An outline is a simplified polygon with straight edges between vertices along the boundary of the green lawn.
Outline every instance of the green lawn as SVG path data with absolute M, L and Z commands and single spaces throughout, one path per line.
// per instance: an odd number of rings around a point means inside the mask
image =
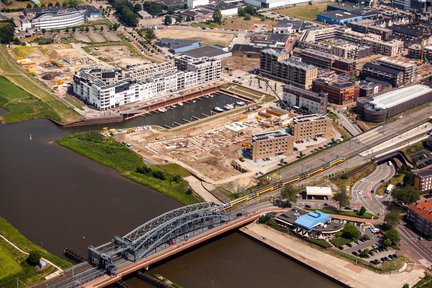
M 9 57 L 9 54 L 4 46 L 0 46 L 0 74 L 14 84 L 18 86 L 38 99 L 48 106 L 51 109 L 46 109 L 45 116 L 49 116 L 54 119 L 60 122 L 65 123 L 73 122 L 81 119 L 80 115 L 60 101 L 50 94 L 42 82 L 41 82 L 33 77 L 35 76 L 24 71 L 15 63 L 14 59 L 10 59 L 13 63 L 12 65 L 8 63 L 3 55 L 8 55 L 5 57 Z M 15 109 L 21 109 L 26 112 L 32 109 L 34 102 L 24 102 L 16 102 L 15 105 L 25 107 L 12 107 Z M 6 92 L 5 86 L 0 86 L 0 91 Z M 24 120 L 22 116 L 18 121 Z M 40 86 L 36 85 L 37 82 Z M 25 74 L 28 77 L 24 77 Z M 29 117 L 29 115 L 25 116 Z M 25 118 L 28 119 L 32 118 Z
M 58 116 L 52 108 L 40 100 L 34 97 L 9 81 L 3 77 L 0 76 L 0 106 L 9 112 L 2 116 L 5 122 L 12 123 L 30 119 L 35 119 L 44 118 L 49 116 L 57 120 Z
M 181 166 L 177 164 L 173 163 L 171 163 L 167 164 L 158 166 L 164 171 L 167 173 L 178 175 L 182 177 L 187 177 L 191 175 L 190 172 Z
M 352 242 L 352 240 L 341 237 L 337 237 L 335 238 L 330 240 L 331 243 L 336 247 L 342 247 L 342 246 Z
M 369 219 L 376 218 L 373 214 L 366 212 L 362 215 L 360 215 L 353 211 L 341 211 L 329 209 L 317 209 L 320 211 L 324 212 L 324 213 L 341 215 L 346 216 L 361 218 Z
M 150 168 L 155 171 L 164 171 L 166 175 L 165 180 L 158 179 L 150 174 L 143 174 L 136 171 L 138 167 L 143 167 L 145 164 L 140 156 L 123 145 L 117 142 L 113 139 L 109 137 L 103 137 L 99 132 L 83 132 L 69 135 L 58 141 L 58 143 L 99 163 L 116 169 L 120 174 L 138 183 L 148 186 L 173 198 L 185 204 L 194 204 L 203 200 L 192 193 L 188 192 L 189 186 L 186 181 L 181 178 L 176 181 L 174 175 L 178 173 L 179 177 L 187 175 L 183 168 L 174 164 L 161 166 L 163 167 L 153 166 Z
M 28 265 L 25 261 L 27 257 L 26 255 L 17 250 L 0 237 L 0 287 L 16 287 L 16 280 L 18 277 L 23 284 L 30 285 L 42 281 L 46 275 L 50 274 L 56 270 L 54 267 L 50 266 L 46 269 L 41 270 L 37 270 L 33 267 Z M 59 258 L 31 242 L 21 234 L 3 218 L 0 218 L 0 234 L 5 237 L 21 249 L 27 252 L 37 250 L 45 258 L 51 261 L 62 268 L 72 267 L 70 263 Z
M 291 17 L 303 20 L 306 20 L 311 21 L 316 20 L 316 15 L 321 12 L 326 11 L 328 3 L 329 4 L 333 2 L 323 2 L 321 3 L 315 3 L 312 5 L 304 5 L 288 8 L 284 8 L 272 11 L 274 12 Z
M 67 101 L 71 104 L 77 108 L 81 110 L 84 110 L 81 104 L 80 104 L 74 100 L 70 98 L 65 98 L 66 100 Z

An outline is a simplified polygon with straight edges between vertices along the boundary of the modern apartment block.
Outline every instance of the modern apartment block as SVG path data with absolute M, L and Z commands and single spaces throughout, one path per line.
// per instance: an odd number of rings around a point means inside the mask
M 394 59 L 387 57 L 383 57 L 378 59 L 378 63 L 382 66 L 383 66 L 395 69 L 403 72 L 403 80 L 404 84 L 408 84 L 414 82 L 415 78 L 416 66 L 416 64 L 403 61 Z
M 426 169 L 424 170 L 415 171 L 414 174 L 414 187 L 419 190 L 421 191 L 425 191 L 432 190 L 432 169 Z
M 277 57 L 284 59 L 285 55 L 275 55 L 274 54 L 273 51 L 267 51 L 267 49 L 261 51 L 262 54 L 260 66 L 260 73 L 266 77 L 302 88 L 306 89 L 310 89 L 312 86 L 312 82 L 317 76 L 318 68 L 312 65 L 304 63 L 300 61 L 290 59 L 286 60 L 276 61 Z M 274 57 L 268 56 L 270 54 L 275 56 Z
M 325 115 L 311 114 L 313 115 L 308 115 L 304 116 L 294 117 L 293 121 L 294 135 L 294 141 L 306 139 L 312 139 L 316 137 L 323 137 L 327 139 L 331 137 L 332 121 L 330 118 Z
M 416 229 L 421 234 L 426 237 L 432 237 L 432 200 L 427 200 L 426 202 L 422 202 L 417 204 L 411 205 L 408 206 L 407 213 L 406 217 L 409 222 L 411 222 Z
M 310 48 L 329 53 L 345 58 L 358 59 L 372 54 L 373 53 L 394 57 L 402 53 L 405 44 L 399 40 L 384 41 L 382 36 L 370 33 L 366 34 L 353 31 L 349 28 L 336 26 L 325 26 L 305 31 L 298 42 L 300 48 Z M 328 39 L 333 43 L 329 46 L 324 40 Z
M 336 60 L 340 58 L 339 57 L 335 55 L 328 53 L 307 48 L 305 49 L 294 48 L 293 53 L 294 55 L 300 57 L 302 60 L 302 62 L 309 64 L 326 69 L 330 69 L 333 65 Z
M 326 114 L 327 112 L 328 93 L 324 92 L 320 92 L 318 93 L 291 85 L 286 85 L 283 90 L 283 101 L 289 105 L 293 107 L 299 107 L 299 108 L 307 111 L 312 114 Z
M 371 20 L 367 19 L 369 20 L 364 20 L 360 21 L 352 22 L 347 23 L 347 27 L 351 28 L 353 30 L 351 31 L 359 32 L 365 34 L 371 33 L 373 34 L 380 35 L 384 41 L 389 41 L 392 35 L 392 30 L 390 29 L 374 25 L 375 21 Z
M 220 79 L 221 68 L 220 60 L 216 60 L 205 58 L 190 58 L 182 56 L 175 61 L 156 64 L 135 65 L 128 67 L 128 71 L 125 73 L 120 69 L 104 70 L 100 68 L 81 68 L 75 73 L 74 78 L 73 90 L 76 95 L 88 103 L 95 106 L 98 110 L 105 110 L 116 107 L 135 102 L 165 95 L 169 93 L 198 86 L 210 82 L 216 81 Z
M 277 73 L 278 66 L 281 61 L 289 59 L 289 54 L 282 51 L 278 51 L 273 49 L 263 49 L 262 51 L 261 49 L 260 64 L 260 70 L 265 71 L 268 73 L 275 74 Z
M 294 143 L 294 137 L 285 131 L 272 131 L 274 132 L 269 132 L 257 134 L 252 135 L 252 160 L 254 160 L 282 155 L 289 155 L 293 153 Z
M 218 59 L 209 58 L 205 57 L 200 58 L 196 58 L 184 55 L 175 58 L 175 62 L 178 70 L 188 72 L 192 72 L 196 74 L 196 85 L 201 85 L 205 83 L 216 81 L 220 80 L 221 74 L 221 61 Z
M 313 82 L 312 90 L 316 92 L 324 92 L 328 93 L 328 102 L 340 105 L 343 105 L 355 102 L 358 96 L 359 91 L 359 87 L 351 78 L 339 76 L 336 80 L 319 79 L 315 79 Z
M 414 59 L 418 59 L 419 61 L 422 55 L 421 46 L 420 44 L 412 44 L 408 49 L 408 57 Z M 423 59 L 420 60 L 427 60 L 428 62 L 432 62 L 432 46 L 425 46 L 423 52 Z
M 390 83 L 394 87 L 398 87 L 404 84 L 404 72 L 398 69 L 375 63 L 368 62 L 363 65 L 363 68 L 359 75 L 362 80 L 369 78 Z

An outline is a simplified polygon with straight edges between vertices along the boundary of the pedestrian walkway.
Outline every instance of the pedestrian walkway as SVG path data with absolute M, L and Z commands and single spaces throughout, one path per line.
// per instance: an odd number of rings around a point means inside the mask
M 370 219 L 355 217 L 342 215 L 336 214 L 329 214 L 333 217 L 332 218 L 343 220 L 360 223 L 366 223 L 370 224 L 377 225 L 381 223 L 381 220 L 377 219 Z

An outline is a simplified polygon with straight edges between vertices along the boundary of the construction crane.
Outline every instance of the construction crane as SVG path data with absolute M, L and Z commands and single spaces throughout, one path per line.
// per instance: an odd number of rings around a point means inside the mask
M 259 81 L 263 81 L 267 86 L 273 93 L 276 97 L 278 99 L 279 99 L 283 106 L 288 110 L 290 110 L 290 109 L 285 103 L 279 96 L 276 91 L 269 83 L 268 79 L 265 78 L 260 75 L 258 71 L 257 77 Z
M 424 50 L 426 45 L 426 40 L 423 40 L 421 43 L 421 50 L 420 59 L 417 64 L 417 65 L 421 65 L 425 62 L 427 62 L 427 60 L 424 54 Z M 426 61 L 424 61 L 425 59 Z

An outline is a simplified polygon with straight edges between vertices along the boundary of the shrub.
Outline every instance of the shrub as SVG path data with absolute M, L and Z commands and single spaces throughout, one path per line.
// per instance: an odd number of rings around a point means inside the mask
M 31 251 L 29 254 L 28 258 L 26 260 L 27 263 L 32 266 L 36 266 L 38 264 L 41 257 L 40 253 L 37 251 Z

